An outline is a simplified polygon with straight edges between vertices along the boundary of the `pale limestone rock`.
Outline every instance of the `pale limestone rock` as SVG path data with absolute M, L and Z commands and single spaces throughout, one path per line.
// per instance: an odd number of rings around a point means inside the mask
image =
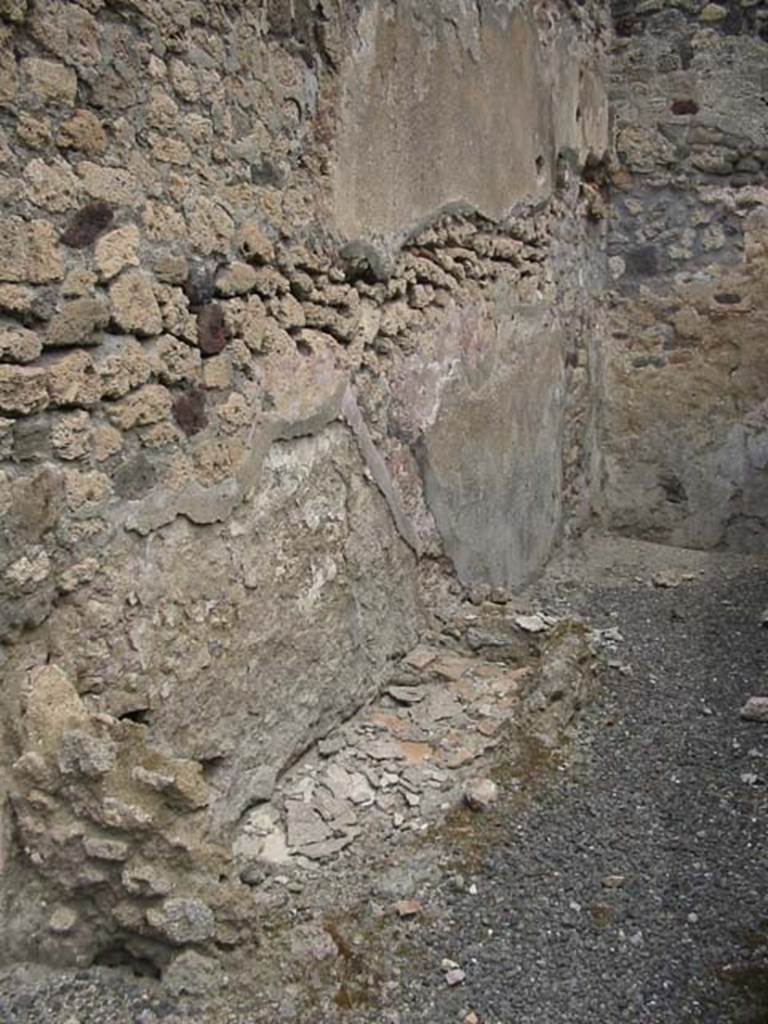
M 49 404 L 48 375 L 43 368 L 0 364 L 0 412 L 5 413 L 29 414 L 43 410 Z
M 117 346 L 114 350 L 101 355 L 98 364 L 98 372 L 102 394 L 108 398 L 120 398 L 146 382 L 150 377 L 152 370 L 151 360 L 142 345 L 134 337 L 117 338 Z
M 191 152 L 184 141 L 156 133 L 151 132 L 149 140 L 153 159 L 161 163 L 167 163 L 178 166 L 185 167 L 191 162 Z
M 127 859 L 129 852 L 129 845 L 123 841 L 95 836 L 86 836 L 83 842 L 84 851 L 87 857 L 112 862 L 122 862 Z
M 85 296 L 66 303 L 51 321 L 43 337 L 44 347 L 49 348 L 96 345 L 102 340 L 99 332 L 109 324 L 109 310 L 104 297 L 99 296 Z
M 203 384 L 206 389 L 222 389 L 230 387 L 233 381 L 232 367 L 228 352 L 224 352 L 203 361 Z
M 80 183 L 68 165 L 62 160 L 58 159 L 48 163 L 40 159 L 33 159 L 27 165 L 24 173 L 26 181 L 26 197 L 35 205 L 55 213 L 63 212 L 75 207 L 80 187 Z
M 79 109 L 68 119 L 61 124 L 57 138 L 57 145 L 63 149 L 72 149 L 92 155 L 98 155 L 104 152 L 107 146 L 107 134 L 100 120 L 93 112 L 86 109 Z
M 77 692 L 61 669 L 55 663 L 30 671 L 23 698 L 23 713 L 22 726 L 26 749 L 47 759 L 53 759 L 58 748 L 60 739 L 65 731 L 88 728 L 88 715 Z
M 222 205 L 205 196 L 199 196 L 192 200 L 187 209 L 187 218 L 190 242 L 195 249 L 205 255 L 218 252 L 225 253 L 230 249 L 235 227 L 232 218 Z
M 77 93 L 77 76 L 74 70 L 59 62 L 33 57 L 29 57 L 21 61 L 21 69 L 26 87 L 36 99 L 45 104 L 60 104 L 73 107 Z
M 189 270 L 187 260 L 183 256 L 172 254 L 162 254 L 155 260 L 153 269 L 158 279 L 165 284 L 178 285 L 183 284 L 187 278 Z
M 37 333 L 21 327 L 0 326 L 0 362 L 28 363 L 37 358 L 42 350 L 42 344 Z
M 161 306 L 164 330 L 195 345 L 198 339 L 198 330 L 197 317 L 189 311 L 189 300 L 181 289 L 162 285 L 157 288 L 157 297 Z
M 100 9 L 101 3 L 74 4 L 67 3 L 49 4 L 31 4 L 29 27 L 34 37 L 59 58 L 70 63 L 87 67 L 100 64 L 101 57 L 98 22 L 90 11 Z
M 195 103 L 199 97 L 199 88 L 194 68 L 177 58 L 173 58 L 170 62 L 169 69 L 169 76 L 174 89 L 179 97 L 189 103 Z
M 72 469 L 67 471 L 64 476 L 66 504 L 70 511 L 85 515 L 91 515 L 101 511 L 112 493 L 112 486 L 110 478 L 98 470 L 84 472 Z
M 307 321 L 304 306 L 292 295 L 288 294 L 278 299 L 272 300 L 270 304 L 270 312 L 282 329 L 289 330 L 304 327 Z
M 93 580 L 98 572 L 99 566 L 97 560 L 93 558 L 89 558 L 80 563 L 77 563 L 64 570 L 58 578 L 57 583 L 59 589 L 64 593 L 71 593 L 80 586 Z
M 251 220 L 242 224 L 237 233 L 236 242 L 238 249 L 244 258 L 250 262 L 265 264 L 271 262 L 274 258 L 274 246 L 258 222 Z
M 164 384 L 175 384 L 184 382 L 193 383 L 199 382 L 201 375 L 202 358 L 199 350 L 179 340 L 171 335 L 167 334 L 150 343 L 147 349 L 147 353 L 153 365 L 156 376 Z
M 95 736 L 91 732 L 81 729 L 65 730 L 60 739 L 57 752 L 57 768 L 62 775 L 82 775 L 92 779 L 97 779 L 108 774 L 113 768 L 116 762 L 117 754 L 116 744 L 111 740 Z
M 252 289 L 256 280 L 256 274 L 252 267 L 246 263 L 235 261 L 221 271 L 216 278 L 216 288 L 219 294 L 229 297 L 246 293 Z
M 97 199 L 120 205 L 133 206 L 140 204 L 142 196 L 142 189 L 135 176 L 125 168 L 116 168 L 104 166 L 87 161 L 78 164 L 77 170 L 83 181 L 84 188 L 93 199 Z
M 52 142 L 51 125 L 49 118 L 41 116 L 35 116 L 26 111 L 20 111 L 16 125 L 16 133 L 23 143 L 33 149 L 45 149 Z
M 55 421 L 51 429 L 51 442 L 59 457 L 66 460 L 74 460 L 82 458 L 88 454 L 90 446 L 91 434 L 91 422 L 89 414 L 83 410 L 78 410 L 61 416 Z
M 76 926 L 78 919 L 77 911 L 71 907 L 63 905 L 58 905 L 54 909 L 49 918 L 48 923 L 49 930 L 53 933 L 59 935 L 63 935 L 71 932 Z
M 122 449 L 123 439 L 121 432 L 108 424 L 101 424 L 93 429 L 92 437 L 93 457 L 98 462 L 104 462 Z
M 35 290 L 24 285 L 8 284 L 1 284 L 0 289 L 0 310 L 26 317 L 32 313 L 35 296 Z
M 16 216 L 6 216 L 0 222 L 0 281 L 19 282 L 37 284 L 60 280 L 63 275 L 61 252 L 53 225 L 46 221 L 36 220 L 28 222 Z
M 0 26 L 0 107 L 10 105 L 15 99 L 19 86 L 19 77 L 13 47 L 13 40 L 12 29 Z
M 202 943 L 213 936 L 215 929 L 215 920 L 212 909 L 200 900 L 188 898 L 171 897 L 166 899 L 160 907 L 149 909 L 146 913 L 146 919 L 150 926 L 170 942 L 176 945 L 184 945 L 188 943 Z
M 229 428 L 235 429 L 246 426 L 254 422 L 255 412 L 252 402 L 242 394 L 238 392 L 232 392 L 225 401 L 217 407 L 216 413 L 225 430 Z
M 20 588 L 24 588 L 35 585 L 45 580 L 50 574 L 51 567 L 49 557 L 44 550 L 40 550 L 30 556 L 24 555 L 9 566 L 4 575 L 8 583 Z
M 128 270 L 113 282 L 108 290 L 112 309 L 112 318 L 118 327 L 127 332 L 147 336 L 161 333 L 163 326 L 162 315 L 154 294 L 152 277 L 142 270 Z
M 83 458 L 87 455 L 90 448 L 91 430 L 91 422 L 90 417 L 83 409 L 73 413 L 67 413 L 56 420 L 51 428 L 50 434 L 51 442 L 59 458 L 70 461 Z
M 61 295 L 68 298 L 82 298 L 88 296 L 92 297 L 98 280 L 96 274 L 84 267 L 80 267 L 72 270 L 68 273 L 61 286 Z
M 103 280 L 108 280 L 112 278 L 125 268 L 139 265 L 139 251 L 140 237 L 138 229 L 134 224 L 128 224 L 100 237 L 97 241 L 95 247 L 95 259 L 96 265 Z
M 169 206 L 150 198 L 145 205 L 142 212 L 142 219 L 147 236 L 151 241 L 171 241 L 185 239 L 187 232 L 186 223 L 181 213 Z
M 161 384 L 147 384 L 128 396 L 115 403 L 108 411 L 108 415 L 113 424 L 125 431 L 134 427 L 152 424 L 167 419 L 171 413 L 173 398 L 170 391 Z
M 102 387 L 96 367 L 90 355 L 86 352 L 77 350 L 53 361 L 47 366 L 47 381 L 51 404 L 55 406 L 77 406 L 88 408 L 96 405 L 102 396 Z
M 263 303 L 260 297 L 253 295 L 248 298 L 246 306 L 241 315 L 236 329 L 250 350 L 258 353 L 263 350 L 268 326 L 270 321 Z
M 124 888 L 132 895 L 143 897 L 167 896 L 170 892 L 172 887 L 168 878 L 164 875 L 153 865 L 137 861 L 133 861 L 124 868 L 121 875 L 121 881 Z
M 701 11 L 699 17 L 702 22 L 707 23 L 715 23 L 720 21 L 727 17 L 728 11 L 723 5 L 716 3 L 707 3 Z
M 167 91 L 160 86 L 153 86 L 150 90 L 146 111 L 147 123 L 152 127 L 162 132 L 172 132 L 179 126 L 179 108 L 177 104 Z
M 177 446 L 184 437 L 172 421 L 167 420 L 140 430 L 140 440 L 143 447 L 151 448 L 161 448 L 171 446 Z M 184 479 L 190 474 L 184 473 Z

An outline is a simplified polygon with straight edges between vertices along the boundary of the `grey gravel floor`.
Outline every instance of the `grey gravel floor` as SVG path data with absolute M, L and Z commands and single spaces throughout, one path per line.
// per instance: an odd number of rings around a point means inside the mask
M 582 591 L 570 604 L 601 626 L 617 626 L 623 636 L 616 658 L 633 666 L 629 677 L 612 670 L 596 705 L 588 712 L 572 768 L 540 783 L 527 808 L 504 826 L 483 868 L 473 876 L 478 893 L 449 896 L 449 910 L 430 933 L 419 938 L 425 956 L 413 957 L 420 970 L 404 975 L 395 1003 L 401 1022 L 461 1022 L 472 1011 L 483 1024 L 610 1024 L 621 1021 L 649 1024 L 768 1022 L 768 866 L 766 836 L 768 800 L 768 726 L 740 721 L 739 708 L 751 693 L 768 693 L 768 629 L 760 627 L 761 614 L 768 605 L 768 576 L 756 571 L 735 579 L 708 579 L 663 591 L 645 583 Z M 466 982 L 450 991 L 437 971 L 423 971 L 424 963 L 454 959 L 466 972 Z M 618 888 L 605 887 L 617 874 L 625 879 Z

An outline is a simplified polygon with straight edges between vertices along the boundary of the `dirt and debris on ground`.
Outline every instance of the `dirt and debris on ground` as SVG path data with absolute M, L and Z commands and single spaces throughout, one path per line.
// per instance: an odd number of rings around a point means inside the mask
M 337 820 L 339 799 L 380 816 L 379 850 L 359 838 L 322 869 L 307 855 L 267 880 L 266 939 L 249 964 L 222 950 L 220 963 L 183 963 L 173 986 L 142 976 L 138 963 L 104 965 L 73 973 L 18 967 L 0 979 L 0 1021 L 62 1024 L 286 1021 L 364 1024 L 602 1024 L 627 1020 L 641 1024 L 759 1024 L 768 1020 L 768 861 L 765 838 L 768 803 L 768 724 L 741 715 L 750 698 L 768 696 L 768 633 L 761 624 L 768 601 L 768 563 L 753 558 L 682 551 L 613 539 L 593 542 L 563 557 L 526 596 L 529 616 L 568 622 L 581 618 L 600 642 L 606 669 L 597 698 L 582 714 L 574 741 L 557 750 L 509 729 L 466 778 L 456 779 L 457 794 L 480 785 L 478 808 L 456 798 L 441 822 L 393 843 L 396 814 L 422 821 L 407 799 L 407 761 L 391 757 L 394 742 L 426 742 L 397 736 L 397 730 L 427 728 L 418 716 L 435 682 L 431 677 L 397 681 L 385 699 L 392 729 L 362 731 L 351 744 L 332 744 L 302 765 L 284 796 L 280 819 L 308 848 L 334 840 L 321 827 Z M 371 771 L 398 777 L 384 787 L 371 784 Z M 446 736 L 457 723 L 437 715 Z M 401 810 L 377 802 L 393 793 Z M 354 766 L 333 761 L 355 750 Z M 344 792 L 341 797 L 327 783 L 330 774 Z

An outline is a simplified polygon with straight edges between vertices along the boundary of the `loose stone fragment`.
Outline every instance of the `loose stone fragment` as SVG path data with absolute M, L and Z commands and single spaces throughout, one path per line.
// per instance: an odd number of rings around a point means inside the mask
M 616 874 L 614 875 L 609 875 L 603 878 L 601 883 L 604 888 L 613 889 L 623 887 L 625 880 L 625 875 Z
M 422 904 L 416 900 L 400 900 L 393 905 L 393 908 L 400 918 L 408 918 L 418 915 L 423 909 Z
M 464 801 L 470 809 L 477 811 L 487 811 L 498 802 L 499 796 L 498 787 L 494 781 L 488 778 L 468 780 L 464 789 Z
M 525 632 L 536 634 L 544 631 L 548 628 L 546 623 L 542 617 L 537 614 L 531 615 L 517 615 L 514 620 L 516 625 Z
M 763 722 L 768 722 L 768 697 L 760 696 L 751 696 L 743 706 L 740 713 L 742 719 L 750 721 Z

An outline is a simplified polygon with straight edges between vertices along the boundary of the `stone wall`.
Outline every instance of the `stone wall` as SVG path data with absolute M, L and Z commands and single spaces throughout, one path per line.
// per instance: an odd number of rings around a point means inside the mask
M 595 476 L 596 386 L 604 247 L 604 162 L 607 133 L 603 62 L 608 21 L 600 3 L 443 0 L 440 4 L 269 0 L 199 4 L 186 0 L 0 0 L 0 259 L 0 632 L 3 642 L 0 856 L 1 953 L 87 963 L 116 935 L 140 936 L 151 958 L 170 945 L 230 944 L 255 937 L 253 894 L 231 874 L 231 832 L 245 810 L 270 796 L 277 776 L 330 727 L 376 695 L 424 622 L 420 577 L 457 573 L 462 583 L 514 585 L 536 571 L 564 531 L 578 529 L 588 516 Z
M 614 173 L 609 249 L 613 292 L 606 358 L 604 444 L 606 480 L 604 507 L 607 524 L 631 535 L 696 547 L 731 547 L 745 551 L 763 549 L 768 538 L 768 349 L 766 345 L 768 246 L 768 4 L 747 2 L 657 2 L 638 4 L 615 0 L 616 31 L 612 82 L 618 164 Z

